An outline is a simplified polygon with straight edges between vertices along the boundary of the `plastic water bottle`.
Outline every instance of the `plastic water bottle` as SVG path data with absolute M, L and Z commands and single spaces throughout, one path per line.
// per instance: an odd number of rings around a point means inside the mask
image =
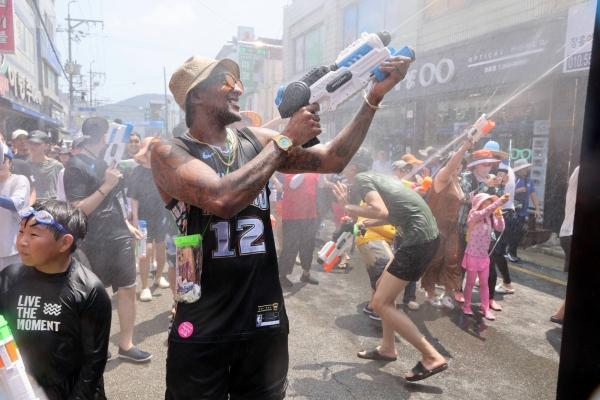
M 139 220 L 139 228 L 143 235 L 143 239 L 139 240 L 138 245 L 138 256 L 141 257 L 146 257 L 147 231 L 147 222 L 144 220 Z
M 19 400 L 35 400 L 36 396 L 26 373 L 24 365 L 8 324 L 4 317 L 0 314 L 0 398 L 4 393 L 8 399 Z

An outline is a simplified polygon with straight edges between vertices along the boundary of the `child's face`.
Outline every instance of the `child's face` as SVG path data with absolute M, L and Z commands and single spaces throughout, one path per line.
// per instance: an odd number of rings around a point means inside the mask
M 508 177 L 507 173 L 503 171 L 499 171 L 497 174 L 497 179 L 499 184 L 503 184 L 505 185 L 508 181 Z
M 62 253 L 68 252 L 72 243 L 72 235 L 63 235 L 56 240 L 54 233 L 45 226 L 41 224 L 37 224 L 34 217 L 33 217 L 21 222 L 16 241 L 17 247 L 22 263 L 28 266 L 43 266 L 61 256 Z

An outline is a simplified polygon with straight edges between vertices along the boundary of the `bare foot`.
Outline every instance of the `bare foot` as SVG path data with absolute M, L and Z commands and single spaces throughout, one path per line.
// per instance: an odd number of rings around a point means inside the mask
M 390 357 L 392 358 L 397 357 L 397 352 L 395 349 L 389 350 L 391 349 L 385 349 L 381 346 L 377 346 L 376 349 L 379 354 L 383 356 Z
M 489 305 L 492 310 L 497 311 L 502 311 L 502 306 L 494 300 L 491 300 Z

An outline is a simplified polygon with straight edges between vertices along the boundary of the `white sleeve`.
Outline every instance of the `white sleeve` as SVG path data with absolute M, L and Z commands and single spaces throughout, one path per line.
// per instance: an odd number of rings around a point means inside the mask
M 291 180 L 289 184 L 289 187 L 292 189 L 297 189 L 302 183 L 304 178 L 304 174 L 296 174 Z
M 15 208 L 18 212 L 29 206 L 29 202 L 30 188 L 29 182 L 25 176 L 19 175 L 15 175 L 16 181 L 14 189 L 10 196 L 13 201 Z
M 57 181 L 57 191 L 58 199 L 62 201 L 66 201 L 66 195 L 64 185 L 64 173 L 65 169 L 64 168 L 60 170 Z

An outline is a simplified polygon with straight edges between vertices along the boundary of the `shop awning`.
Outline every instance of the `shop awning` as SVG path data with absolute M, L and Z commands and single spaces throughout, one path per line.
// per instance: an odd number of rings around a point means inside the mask
M 18 112 L 26 115 L 30 117 L 44 121 L 46 123 L 55 127 L 59 127 L 63 126 L 63 123 L 56 119 L 50 117 L 44 114 L 24 106 L 9 99 L 0 96 L 0 100 L 14 110 Z

